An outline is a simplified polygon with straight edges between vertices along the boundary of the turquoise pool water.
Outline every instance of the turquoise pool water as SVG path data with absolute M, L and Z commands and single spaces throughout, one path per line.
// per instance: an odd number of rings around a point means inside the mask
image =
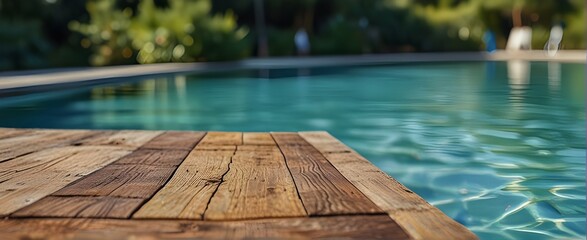
M 0 99 L 0 127 L 119 129 L 158 129 L 248 131 L 283 131 L 326 130 L 365 156 L 375 164 L 484 239 L 585 239 L 585 157 L 585 64 L 536 63 L 513 61 L 352 67 L 334 68 L 238 71 L 201 75 L 173 75 L 142 79 L 130 82 Z

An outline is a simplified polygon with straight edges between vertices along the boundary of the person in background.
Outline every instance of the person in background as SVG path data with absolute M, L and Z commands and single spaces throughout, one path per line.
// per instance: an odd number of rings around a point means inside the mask
M 294 37 L 294 40 L 296 47 L 298 55 L 302 56 L 306 56 L 309 54 L 310 50 L 310 44 L 309 39 L 307 33 L 304 28 L 300 28 L 296 33 Z
M 485 44 L 486 48 L 486 51 L 491 53 L 492 52 L 496 51 L 496 43 L 495 36 L 492 31 L 489 30 L 485 32 L 485 33 L 483 36 L 483 40 Z

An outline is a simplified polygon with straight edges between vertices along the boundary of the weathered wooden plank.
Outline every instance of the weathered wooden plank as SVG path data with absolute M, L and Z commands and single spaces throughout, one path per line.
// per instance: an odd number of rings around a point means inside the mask
M 367 160 L 326 132 L 301 132 L 300 135 L 317 149 L 348 179 L 362 192 L 378 206 L 386 212 L 415 239 L 476 239 L 476 236 L 463 226 L 459 224 L 432 206 L 420 197 L 372 164 Z
M 347 153 L 354 152 L 352 149 L 332 136 L 328 132 L 322 131 L 310 131 L 308 132 L 299 132 L 299 135 L 318 150 L 323 153 Z M 373 164 L 368 164 L 371 165 Z
M 62 188 L 71 182 L 107 165 L 112 162 L 129 153 L 129 150 L 112 147 L 102 146 L 70 146 L 47 149 L 20 157 L 11 161 L 25 163 L 31 167 L 23 168 L 17 172 L 3 172 L 3 179 L 0 185 L 0 215 L 7 215 L 44 197 Z
M 0 128 L 0 139 L 13 137 L 21 135 L 29 134 L 34 130 L 28 129 L 20 129 L 4 128 Z
M 203 214 L 210 199 L 220 183 L 223 175 L 228 171 L 233 151 L 205 151 L 193 150 L 179 167 L 173 176 L 165 186 L 151 199 L 138 210 L 133 216 L 133 218 L 171 218 L 194 219 L 201 219 Z
M 80 195 L 87 196 L 110 196 L 134 198 L 140 198 L 145 199 L 150 197 L 170 178 L 176 167 L 168 166 L 121 165 L 111 164 L 79 180 L 52 194 L 56 196 L 76 196 Z
M 104 218 L 128 218 L 132 213 L 144 200 L 142 199 L 111 197 L 110 196 L 92 197 L 75 196 L 71 197 L 55 196 L 49 196 L 40 200 L 34 204 L 28 206 L 12 214 L 11 217 L 81 217 Z
M 57 216 L 110 217 L 127 217 L 139 207 L 143 200 L 153 196 L 158 189 L 170 178 L 176 168 L 189 152 L 185 150 L 174 150 L 165 143 L 170 143 L 170 137 L 163 133 L 147 143 L 164 149 L 140 149 L 101 169 L 71 184 L 23 210 L 13 214 L 22 216 L 27 215 L 37 217 Z M 139 135 L 140 140 L 125 138 L 132 135 L 127 133 L 118 136 L 114 133 L 103 134 L 95 138 L 96 142 L 86 141 L 82 146 L 94 144 L 100 145 L 104 144 L 104 139 L 114 140 L 108 144 L 128 146 L 147 140 L 141 131 Z M 72 205 L 72 208 L 55 209 L 54 206 L 68 205 L 73 200 L 79 200 L 78 205 Z M 112 212 L 101 209 L 112 207 L 125 208 Z M 183 139 L 193 145 L 199 138 Z M 172 136 L 171 142 L 177 140 L 177 136 Z M 79 199 L 75 196 L 88 196 Z M 27 211 L 34 208 L 35 212 Z M 137 198 L 130 200 L 124 200 L 128 198 Z
M 122 158 L 114 163 L 112 164 L 125 165 L 123 164 L 136 165 L 143 165 L 166 166 L 178 166 L 185 158 L 189 153 L 189 151 L 185 150 L 149 149 L 141 148 Z
M 98 146 L 102 145 L 107 146 L 116 146 L 122 148 L 135 149 L 141 146 L 157 136 L 164 132 L 158 131 L 148 131 L 126 130 L 120 131 L 102 131 L 98 134 L 94 136 L 72 143 L 77 146 Z
M 296 133 L 285 132 L 285 133 L 276 132 L 272 132 L 271 134 L 274 139 L 279 146 L 289 145 L 308 146 L 312 146 L 302 138 Z
M 280 152 L 279 148 L 278 148 L 274 145 L 239 145 L 241 146 L 237 146 L 237 152 Z
M 204 132 L 182 132 L 170 131 L 162 134 L 156 137 L 142 146 L 142 148 L 165 149 L 192 150 L 197 143 L 203 138 L 206 133 Z
M 246 219 L 257 218 L 286 217 L 307 216 L 301 201 L 298 196 L 293 180 L 286 166 L 284 157 L 276 146 L 270 146 L 274 150 L 263 152 L 238 150 L 233 157 L 229 172 L 224 176 L 224 180 L 212 198 L 205 213 L 204 218 L 211 220 Z M 262 146 L 266 151 L 268 146 Z
M 339 171 L 360 190 L 376 204 L 385 211 L 392 211 L 400 209 L 428 209 L 430 206 L 427 202 L 391 177 L 372 164 L 366 159 L 336 139 L 326 132 L 301 132 L 299 134 L 325 156 L 334 167 Z
M 23 143 L 17 139 L 10 148 L 16 149 L 19 147 L 26 148 L 30 145 L 35 145 L 34 148 L 39 149 L 48 148 L 42 146 L 51 146 L 55 147 L 59 143 L 72 143 L 74 146 L 64 146 L 50 152 L 46 156 L 38 157 L 24 157 L 17 158 L 12 161 L 0 162 L 0 183 L 12 178 L 19 176 L 32 171 L 36 171 L 52 164 L 56 161 L 62 161 L 58 158 L 60 149 L 63 148 L 73 150 L 77 147 L 86 147 L 81 149 L 90 149 L 87 147 L 98 146 L 114 149 L 118 149 L 133 150 L 157 135 L 157 132 L 150 133 L 142 131 L 132 132 L 128 131 L 120 133 L 110 131 L 106 132 L 76 131 L 64 130 L 43 130 L 31 136 L 42 137 L 48 139 L 41 142 L 27 143 L 32 140 L 27 137 Z M 78 139 L 82 137 L 87 137 L 80 141 L 75 142 L 71 139 Z
M 136 148 L 160 134 L 160 132 L 131 131 L 113 132 L 97 132 L 81 131 L 89 134 L 79 141 L 66 140 L 74 146 L 54 147 L 29 154 L 0 164 L 0 215 L 5 215 L 25 206 L 29 205 L 45 196 L 62 188 L 68 184 L 94 171 L 103 167 L 129 153 Z M 56 141 L 42 144 L 51 145 L 63 138 L 62 134 L 73 134 L 77 136 L 79 131 L 42 130 L 51 134 L 45 138 Z
M 467 240 L 479 239 L 475 234 L 462 225 L 453 220 L 433 206 L 432 208 L 420 211 L 408 209 L 390 212 L 389 216 L 397 222 L 412 239 L 433 239 L 442 240 L 446 239 Z
M 127 239 L 131 238 L 142 239 L 162 238 L 167 239 L 189 238 L 216 239 L 409 239 L 402 229 L 387 216 L 383 215 L 372 215 L 368 216 L 338 216 L 328 217 L 264 219 L 240 221 L 217 221 L 153 220 L 79 219 L 22 219 L 0 220 L 0 234 L 9 239 L 43 239 L 47 238 L 64 239 Z
M 243 135 L 241 132 L 208 132 L 204 138 L 201 141 L 199 145 L 205 145 L 209 144 L 214 145 L 242 145 Z
M 270 133 L 260 133 L 250 132 L 248 133 L 243 133 L 243 144 L 248 145 L 276 145 L 276 144 L 272 137 Z
M 65 145 L 86 137 L 93 135 L 95 132 L 80 130 L 35 130 L 34 132 L 8 138 L 0 139 L 0 163 L 14 158 L 20 156 L 44 149 L 61 145 Z M 5 169 L 7 168 L 0 167 L 0 169 Z
M 203 144 L 199 144 L 193 149 L 197 150 L 208 151 L 226 151 L 233 152 L 236 150 L 237 146 L 235 145 L 215 145 Z
M 378 213 L 383 211 L 367 198 L 332 166 L 319 152 L 304 140 L 297 133 L 272 133 L 273 136 L 284 155 L 304 205 L 309 215 L 361 214 L 368 213 Z

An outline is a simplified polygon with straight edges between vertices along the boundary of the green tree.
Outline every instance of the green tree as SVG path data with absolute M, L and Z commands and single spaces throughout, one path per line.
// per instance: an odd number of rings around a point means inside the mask
M 51 50 L 51 46 L 43 36 L 41 19 L 46 13 L 38 10 L 46 7 L 46 3 L 38 0 L 24 1 L 20 1 L 0 0 L 0 70 L 21 69 L 46 67 L 48 63 L 44 57 Z
M 236 17 L 232 12 L 210 16 L 211 5 L 209 0 L 179 0 L 169 1 L 167 6 L 163 7 L 157 6 L 153 0 L 144 0 L 140 1 L 135 12 L 129 7 L 118 9 L 115 0 L 93 0 L 88 2 L 87 7 L 90 17 L 89 23 L 84 24 L 74 21 L 69 25 L 72 29 L 81 33 L 87 37 L 81 43 L 87 47 L 92 47 L 94 53 L 91 60 L 93 65 L 105 65 L 137 62 L 143 63 L 193 61 L 204 60 L 225 60 L 245 57 L 249 54 L 248 47 L 244 40 L 248 29 L 236 26 Z M 234 47 L 220 47 L 229 45 Z

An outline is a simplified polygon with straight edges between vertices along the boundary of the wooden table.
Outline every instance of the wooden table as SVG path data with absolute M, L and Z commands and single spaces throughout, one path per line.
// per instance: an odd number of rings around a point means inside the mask
M 87 238 L 98 239 L 109 238 L 296 238 L 476 239 L 475 235 L 373 165 L 354 151 L 325 132 L 273 133 L 143 131 L 113 131 L 18 129 L 0 128 L 0 218 L 0 238 Z

